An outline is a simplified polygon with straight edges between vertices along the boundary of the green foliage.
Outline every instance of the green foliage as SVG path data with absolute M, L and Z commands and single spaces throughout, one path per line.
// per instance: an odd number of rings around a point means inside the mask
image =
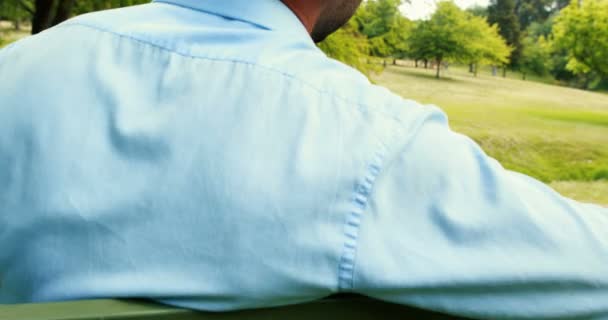
M 508 59 L 511 49 L 499 35 L 497 26 L 489 26 L 485 18 L 473 15 L 460 9 L 452 2 L 445 1 L 439 3 L 436 11 L 428 21 L 419 21 L 410 38 L 410 53 L 416 59 L 434 60 L 437 65 L 437 77 L 441 76 L 439 71 L 442 61 L 463 62 L 478 64 L 495 64 L 499 65 L 508 63 Z
M 0 24 L 0 49 L 5 47 L 11 43 L 29 35 L 29 32 L 26 30 L 16 30 L 14 23 L 12 24 L 6 21 L 2 21 Z
M 554 6 L 554 0 L 518 0 L 516 3 L 515 10 L 518 20 L 520 29 L 523 30 L 527 29 L 532 23 L 541 23 L 547 19 L 550 15 Z
M 334 59 L 339 60 L 357 69 L 368 76 L 374 69 L 372 65 L 368 63 L 367 64 L 369 48 L 369 44 L 365 36 L 358 32 L 358 25 L 355 19 L 351 19 L 346 25 L 335 33 L 331 35 L 318 45 L 328 56 Z
M 440 68 L 443 61 L 457 61 L 465 59 L 471 56 L 467 46 L 467 37 L 466 32 L 461 31 L 467 28 L 467 15 L 452 2 L 445 1 L 439 3 L 435 12 L 428 21 L 422 21 L 417 24 L 410 39 L 412 51 L 416 59 L 425 59 L 434 60 L 437 65 L 437 72 L 436 77 L 440 76 Z
M 499 29 L 500 34 L 513 49 L 512 53 L 510 57 L 511 65 L 517 65 L 519 61 L 519 58 L 522 48 L 520 41 L 520 34 L 521 34 L 519 21 L 515 11 L 515 0 L 491 0 L 488 10 L 488 21 L 492 24 L 497 24 Z
M 372 71 L 376 71 L 380 68 L 369 63 L 370 56 L 401 58 L 405 57 L 409 52 L 408 40 L 413 24 L 412 22 L 400 14 L 399 7 L 401 0 L 369 0 L 362 5 L 348 24 L 318 45 L 328 56 L 346 63 L 369 75 Z
M 399 9 L 399 5 L 403 2 L 400 0 L 369 0 L 362 5 L 360 14 L 357 18 L 360 27 L 360 31 L 369 38 L 373 38 L 385 35 L 393 29 L 396 23 L 396 19 L 401 16 Z
M 0 20 L 6 20 L 10 21 L 14 24 L 15 28 L 19 28 L 22 22 L 26 20 L 30 19 L 31 15 L 34 6 L 32 0 L 0 0 Z
M 381 57 L 386 57 L 390 55 L 390 49 L 384 40 L 386 40 L 382 37 L 376 37 L 374 38 L 368 39 L 370 53 L 372 56 Z
M 541 22 L 532 22 L 525 32 L 526 35 L 522 43 L 524 47 L 523 51 L 524 57 L 520 70 L 528 74 L 538 74 L 534 69 L 539 70 L 530 66 L 530 56 L 546 55 L 545 67 L 548 68 L 548 73 L 557 81 L 565 85 L 575 85 L 580 81 L 578 76 L 565 68 L 568 62 L 567 55 L 567 50 L 564 48 L 557 48 L 553 42 L 553 28 L 557 14 L 554 14 L 547 19 Z M 536 40 L 542 38 L 546 47 L 536 48 L 527 48 L 530 47 L 538 47 Z M 546 50 L 549 52 L 544 52 Z
M 535 36 L 534 34 L 530 34 L 522 41 L 523 49 L 520 61 L 520 69 L 525 80 L 526 75 L 530 73 L 540 76 L 543 76 L 547 74 L 550 68 L 550 57 L 551 51 L 550 45 L 544 36 Z
M 408 44 L 407 40 L 412 28 L 413 24 L 410 20 L 401 15 L 398 7 L 402 4 L 402 0 L 369 0 L 362 5 L 356 18 L 361 33 L 368 37 L 370 45 L 370 52 L 373 56 L 382 57 L 386 57 L 401 58 L 407 56 Z
M 485 18 L 469 15 L 467 15 L 467 22 L 463 28 L 463 31 L 467 38 L 467 42 L 468 62 L 475 65 L 475 76 L 478 65 L 504 65 L 508 64 L 512 48 L 507 45 L 505 40 L 500 36 L 497 25 L 490 26 Z
M 529 25 L 525 32 L 526 35 L 535 38 L 542 36 L 546 38 L 551 35 L 554 22 L 554 16 L 553 16 L 541 22 L 534 22 Z
M 409 38 L 413 31 L 414 23 L 408 19 L 400 15 L 395 18 L 393 26 L 389 32 L 385 35 L 383 37 L 384 42 L 388 48 L 389 52 L 387 54 L 395 58 L 403 58 L 407 56 L 410 50 L 409 42 Z
M 565 53 L 567 62 L 565 68 L 575 74 L 583 77 L 583 87 L 588 88 L 594 83 L 608 78 L 608 0 L 584 0 L 581 5 L 574 1 L 560 12 L 553 28 L 553 40 L 554 51 Z
M 150 0 L 48 0 L 44 1 L 26 0 L 0 0 L 0 20 L 5 20 L 12 21 L 16 29 L 19 29 L 22 23 L 28 21 L 32 22 L 34 33 L 57 24 L 72 16 L 89 12 L 133 5 L 146 3 Z

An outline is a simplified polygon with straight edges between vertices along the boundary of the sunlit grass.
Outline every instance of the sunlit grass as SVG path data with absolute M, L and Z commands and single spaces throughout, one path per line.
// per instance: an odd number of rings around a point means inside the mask
M 534 82 L 492 76 L 488 73 L 473 77 L 465 68 L 451 67 L 444 75 L 446 79 L 434 80 L 433 71 L 406 67 L 390 67 L 373 79 L 378 83 L 407 98 L 440 106 L 449 116 L 452 128 L 475 139 L 489 155 L 499 160 L 506 168 L 527 174 L 550 184 L 566 195 L 585 201 L 593 201 L 608 204 L 608 117 L 608 95 Z
M 608 181 L 604 180 L 603 181 L 589 182 L 565 181 L 560 181 L 551 183 L 550 186 L 562 194 L 566 194 L 574 198 L 584 202 L 606 204 L 606 195 L 608 195 Z
M 9 22 L 5 21 L 0 21 L 0 48 L 1 48 L 15 41 L 25 37 L 30 34 L 30 26 L 25 26 L 19 30 L 15 30 L 13 25 Z

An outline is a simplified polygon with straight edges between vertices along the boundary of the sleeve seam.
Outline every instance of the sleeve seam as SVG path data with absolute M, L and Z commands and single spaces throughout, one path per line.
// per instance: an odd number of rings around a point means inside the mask
M 355 277 L 358 244 L 360 230 L 365 212 L 368 207 L 375 183 L 379 176 L 387 170 L 391 165 L 391 156 L 398 149 L 400 153 L 405 150 L 421 127 L 426 122 L 441 114 L 439 120 L 446 121 L 444 113 L 438 113 L 436 107 L 425 107 L 418 119 L 409 127 L 404 126 L 403 121 L 398 121 L 397 128 L 393 128 L 391 133 L 387 139 L 387 143 L 380 143 L 379 150 L 368 164 L 366 173 L 361 181 L 357 182 L 351 201 L 351 209 L 347 214 L 343 229 L 344 241 L 342 252 L 339 262 L 338 269 L 338 290 L 342 292 L 352 292 L 355 288 Z

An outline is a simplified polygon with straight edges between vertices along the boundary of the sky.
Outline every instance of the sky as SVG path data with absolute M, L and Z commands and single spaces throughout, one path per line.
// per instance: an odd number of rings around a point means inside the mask
M 439 0 L 410 0 L 410 3 L 405 3 L 400 7 L 401 11 L 404 15 L 410 19 L 415 20 L 428 18 L 435 10 L 435 3 Z M 460 7 L 464 9 L 471 7 L 475 5 L 487 6 L 490 0 L 454 0 L 455 3 Z

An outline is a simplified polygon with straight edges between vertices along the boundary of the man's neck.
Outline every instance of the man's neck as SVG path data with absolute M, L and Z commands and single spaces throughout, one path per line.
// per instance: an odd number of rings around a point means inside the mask
M 320 16 L 323 4 L 323 0 L 282 0 L 283 3 L 292 10 L 297 17 L 298 17 L 309 33 L 312 33 L 315 26 Z

